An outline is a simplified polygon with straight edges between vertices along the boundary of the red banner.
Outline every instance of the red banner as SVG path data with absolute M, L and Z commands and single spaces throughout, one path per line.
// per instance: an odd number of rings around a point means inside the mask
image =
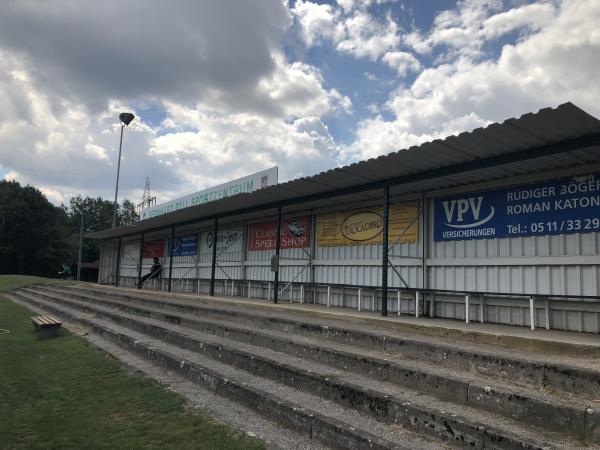
M 282 225 L 280 243 L 281 241 L 281 249 L 296 248 L 303 248 L 309 246 L 311 230 L 310 229 L 310 221 L 309 216 L 299 217 L 299 218 L 284 220 Z M 265 223 L 250 224 L 248 233 L 249 237 L 248 249 L 252 251 L 259 250 L 274 250 L 276 246 L 276 222 L 265 222 Z
M 157 240 L 155 241 L 150 241 L 144 242 L 143 258 L 150 258 L 157 257 L 162 258 L 165 254 L 165 240 Z

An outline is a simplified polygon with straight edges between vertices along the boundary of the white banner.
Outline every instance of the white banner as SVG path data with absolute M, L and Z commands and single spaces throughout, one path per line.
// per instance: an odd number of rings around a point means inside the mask
M 140 220 L 143 220 L 169 213 L 184 208 L 200 205 L 243 193 L 250 193 L 277 184 L 278 180 L 278 168 L 274 167 L 269 169 L 213 187 L 164 203 L 144 209 L 140 214 Z
M 242 228 L 234 228 L 236 229 L 219 230 L 217 236 L 217 254 L 224 253 L 242 252 L 243 233 L 244 233 Z M 201 233 L 200 252 L 202 254 L 212 254 L 213 242 L 213 231 Z

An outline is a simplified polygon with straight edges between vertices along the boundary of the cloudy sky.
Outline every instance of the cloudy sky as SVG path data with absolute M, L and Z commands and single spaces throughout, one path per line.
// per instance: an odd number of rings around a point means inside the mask
M 77 194 L 113 197 L 120 128 L 117 117 L 120 111 L 133 111 L 138 118 L 125 130 L 120 193 L 137 203 L 141 197 L 146 177 L 150 177 L 154 194 L 162 201 L 277 165 L 281 182 L 388 152 L 569 101 L 600 118 L 600 0 L 537 1 L 501 0 L 341 0 L 321 1 L 287 0 L 143 0 L 115 1 L 49 0 L 3 0 L 0 18 L 0 177 L 38 186 L 57 205 Z

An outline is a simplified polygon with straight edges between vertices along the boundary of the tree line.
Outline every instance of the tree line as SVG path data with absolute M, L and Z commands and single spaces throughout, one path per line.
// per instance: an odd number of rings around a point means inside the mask
M 54 206 L 40 190 L 32 186 L 23 186 L 15 181 L 0 181 L 0 274 L 20 274 L 46 276 L 55 276 L 63 263 L 75 268 L 78 254 L 80 222 L 82 212 L 84 217 L 84 229 L 86 233 L 111 227 L 114 203 L 104 199 L 78 195 L 70 199 L 69 205 Z M 134 204 L 128 200 L 124 200 L 118 207 L 118 224 L 123 225 L 132 223 L 138 220 Z M 90 239 L 84 239 L 82 255 L 82 262 L 92 262 L 100 258 L 100 245 L 98 241 Z

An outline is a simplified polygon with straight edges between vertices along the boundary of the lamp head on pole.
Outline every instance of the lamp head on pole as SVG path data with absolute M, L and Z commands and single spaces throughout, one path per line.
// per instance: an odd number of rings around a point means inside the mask
M 134 114 L 128 112 L 124 112 L 120 114 L 119 113 L 119 118 L 122 124 L 123 124 L 126 126 L 128 126 L 135 117 Z

